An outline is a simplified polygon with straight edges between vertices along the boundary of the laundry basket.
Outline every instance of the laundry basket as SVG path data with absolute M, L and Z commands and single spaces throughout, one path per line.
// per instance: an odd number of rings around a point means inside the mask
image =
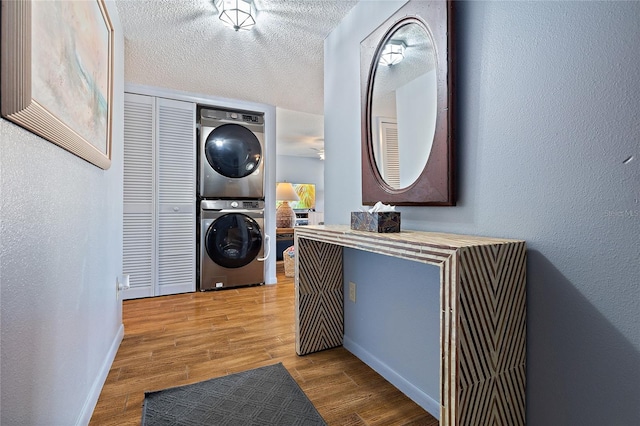
M 295 273 L 295 246 L 291 246 L 283 251 L 284 269 L 286 277 L 294 277 Z

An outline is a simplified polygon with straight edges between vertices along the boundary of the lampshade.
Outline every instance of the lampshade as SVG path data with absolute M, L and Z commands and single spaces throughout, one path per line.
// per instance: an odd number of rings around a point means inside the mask
M 255 24 L 256 11 L 252 0 L 218 0 L 217 6 L 219 13 L 219 19 L 232 28 L 237 31 L 241 29 L 248 30 L 252 28 Z
M 380 59 L 380 64 L 389 66 L 397 64 L 404 59 L 404 53 L 406 46 L 404 42 L 400 41 L 389 41 L 385 46 L 381 54 Z
M 298 201 L 299 197 L 295 191 L 292 184 L 288 182 L 281 182 L 277 184 L 276 191 L 276 201 Z
M 296 218 L 295 213 L 287 201 L 296 201 L 300 199 L 294 189 L 292 184 L 287 182 L 282 182 L 277 184 L 276 191 L 276 200 L 282 202 L 276 211 L 276 228 L 292 228 L 295 224 L 295 220 Z

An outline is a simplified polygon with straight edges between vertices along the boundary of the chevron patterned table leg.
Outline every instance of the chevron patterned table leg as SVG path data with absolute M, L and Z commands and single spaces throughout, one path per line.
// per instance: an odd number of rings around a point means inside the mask
M 340 346 L 343 342 L 344 327 L 343 312 L 344 307 L 343 288 L 342 246 L 305 239 L 297 239 L 295 291 L 296 303 L 296 351 L 299 356 L 322 350 Z
M 459 425 L 525 425 L 526 339 L 526 253 L 524 243 L 507 244 L 479 246 L 461 249 L 459 257 L 459 300 L 457 312 L 458 322 L 458 411 Z

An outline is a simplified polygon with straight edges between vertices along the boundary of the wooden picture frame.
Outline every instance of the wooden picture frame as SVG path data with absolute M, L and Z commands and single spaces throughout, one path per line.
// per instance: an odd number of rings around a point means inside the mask
M 0 79 L 1 112 L 3 117 L 105 170 L 111 166 L 114 30 L 104 0 L 72 2 L 21 0 L 2 0 L 1 9 L 0 44 L 1 48 Z

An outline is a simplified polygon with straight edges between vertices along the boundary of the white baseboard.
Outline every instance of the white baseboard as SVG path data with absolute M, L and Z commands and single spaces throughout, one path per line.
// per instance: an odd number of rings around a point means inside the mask
M 92 386 L 76 424 L 77 426 L 88 425 L 100 395 L 102 389 L 114 360 L 119 347 L 124 337 L 124 326 L 122 323 L 108 352 L 104 362 Z
M 368 365 L 420 406 L 440 421 L 440 406 L 439 402 L 431 397 L 404 378 L 386 364 L 362 347 L 344 335 L 343 347 Z

